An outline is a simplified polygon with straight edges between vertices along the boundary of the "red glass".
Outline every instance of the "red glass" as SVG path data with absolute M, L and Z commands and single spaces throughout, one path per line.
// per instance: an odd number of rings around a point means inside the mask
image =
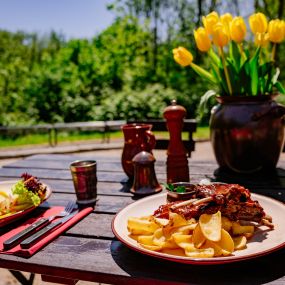
M 130 179 L 133 179 L 134 175 L 134 169 L 132 161 L 133 157 L 138 153 L 142 151 L 146 151 L 151 153 L 155 146 L 155 137 L 151 131 L 152 125 L 148 124 L 127 124 L 122 126 L 122 130 L 124 135 L 124 146 L 121 160 L 123 169 Z

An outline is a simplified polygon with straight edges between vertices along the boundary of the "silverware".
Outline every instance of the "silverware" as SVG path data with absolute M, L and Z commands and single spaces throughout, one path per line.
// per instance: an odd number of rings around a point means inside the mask
M 75 202 L 69 201 L 64 210 L 56 215 L 51 216 L 47 218 L 43 218 L 27 227 L 27 228 L 8 239 L 8 240 L 4 241 L 3 245 L 5 250 L 8 250 L 12 248 L 18 244 L 27 237 L 35 232 L 40 229 L 52 222 L 55 218 L 64 217 L 70 214 L 73 210 L 76 204 Z
M 67 216 L 53 223 L 51 223 L 32 235 L 20 243 L 21 248 L 24 249 L 28 249 L 38 242 L 41 238 L 45 236 L 51 231 L 63 224 L 65 223 L 73 217 L 80 211 L 78 209 Z

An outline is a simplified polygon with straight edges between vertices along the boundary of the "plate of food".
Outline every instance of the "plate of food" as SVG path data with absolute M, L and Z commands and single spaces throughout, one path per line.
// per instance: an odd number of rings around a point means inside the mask
M 112 230 L 116 237 L 123 243 L 132 249 L 144 254 L 181 263 L 198 264 L 220 264 L 240 261 L 258 257 L 272 252 L 285 246 L 285 224 L 284 220 L 285 212 L 285 205 L 281 202 L 262 195 L 251 193 L 244 187 L 237 184 L 211 183 L 207 184 L 196 184 L 192 189 L 193 194 L 190 199 L 171 202 L 167 202 L 167 193 L 163 193 L 144 198 L 129 205 L 120 211 L 112 221 Z
M 35 177 L 29 174 L 23 173 L 20 180 L 0 181 L 0 228 L 22 217 L 32 211 L 49 198 L 52 192 L 50 188 L 46 185 L 41 182 Z

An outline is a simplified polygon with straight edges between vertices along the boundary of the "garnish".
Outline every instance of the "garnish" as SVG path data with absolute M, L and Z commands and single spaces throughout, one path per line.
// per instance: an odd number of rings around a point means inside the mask
M 166 189 L 167 190 L 173 192 L 181 193 L 185 193 L 186 191 L 186 187 L 184 186 L 176 186 L 176 188 L 173 184 L 169 184 L 165 183 L 164 185 Z

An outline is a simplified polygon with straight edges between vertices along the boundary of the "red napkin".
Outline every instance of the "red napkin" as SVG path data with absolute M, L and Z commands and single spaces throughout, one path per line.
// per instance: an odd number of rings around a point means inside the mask
M 24 223 L 18 227 L 8 232 L 0 237 L 0 254 L 8 254 L 26 257 L 30 257 L 41 249 L 60 235 L 68 229 L 90 213 L 94 210 L 90 207 L 84 209 L 79 212 L 69 220 L 65 223 L 54 230 L 35 244 L 35 245 L 28 249 L 23 249 L 18 245 L 11 249 L 5 251 L 3 248 L 3 242 L 18 233 L 26 228 L 33 223 L 37 221 L 43 217 L 47 217 L 55 215 L 62 211 L 65 207 L 52 207 L 39 216 L 31 218 Z

